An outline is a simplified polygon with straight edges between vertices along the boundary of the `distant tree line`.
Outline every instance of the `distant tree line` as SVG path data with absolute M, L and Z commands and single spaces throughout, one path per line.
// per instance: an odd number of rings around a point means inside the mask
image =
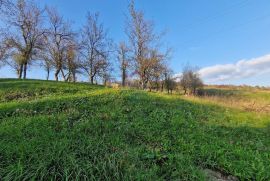
M 167 91 L 169 94 L 179 86 L 183 88 L 185 94 L 196 94 L 198 88 L 202 87 L 203 84 L 196 71 L 190 68 L 184 70 L 181 77 L 175 77 L 167 64 L 171 54 L 171 49 L 162 46 L 162 33 L 159 34 L 155 32 L 153 22 L 146 19 L 144 13 L 136 9 L 133 1 L 130 2 L 128 9 L 127 23 L 124 31 L 127 37 L 127 41 L 122 41 L 118 43 L 114 43 L 108 36 L 108 32 L 99 19 L 99 13 L 88 13 L 85 22 L 78 32 L 74 30 L 71 23 L 64 18 L 55 8 L 49 7 L 40 7 L 36 1 L 30 0 L 0 0 L 0 14 L 1 18 L 0 31 L 0 66 L 7 65 L 11 67 L 16 73 L 19 79 L 27 79 L 27 70 L 34 65 L 39 65 L 45 70 L 47 81 L 53 71 L 55 81 L 61 80 L 69 82 L 75 82 L 79 74 L 86 76 L 91 84 L 117 82 L 113 79 L 115 75 L 115 63 L 118 65 L 118 74 L 121 78 L 120 86 L 129 86 L 152 91 Z

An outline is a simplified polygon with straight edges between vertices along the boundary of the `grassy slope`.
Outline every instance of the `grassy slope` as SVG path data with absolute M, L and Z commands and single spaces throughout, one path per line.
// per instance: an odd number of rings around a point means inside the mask
M 139 91 L 110 89 L 99 86 L 90 86 L 86 84 L 71 84 L 29 80 L 23 81 L 0 79 L 0 179 L 15 180 L 34 178 L 39 179 L 78 179 L 123 180 L 157 180 L 161 179 L 172 180 L 179 178 L 183 180 L 204 180 L 206 176 L 201 172 L 202 168 L 213 168 L 236 176 L 242 179 L 270 180 L 270 121 L 268 116 L 222 107 L 216 105 L 193 102 L 179 98 L 179 96 L 169 96 Z

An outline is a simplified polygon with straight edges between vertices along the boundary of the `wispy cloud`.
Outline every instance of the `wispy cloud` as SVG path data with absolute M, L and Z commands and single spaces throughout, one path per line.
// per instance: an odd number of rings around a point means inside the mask
M 241 60 L 233 64 L 224 64 L 211 66 L 203 68 L 199 70 L 199 73 L 204 81 L 208 83 L 219 83 L 223 81 L 224 81 L 249 78 L 253 76 L 255 76 L 270 72 L 270 54 L 256 58 L 254 58 L 247 60 Z

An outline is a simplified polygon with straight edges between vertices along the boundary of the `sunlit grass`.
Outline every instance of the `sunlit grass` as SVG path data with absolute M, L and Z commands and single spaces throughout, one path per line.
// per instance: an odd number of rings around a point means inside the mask
M 264 90 L 248 87 L 250 88 L 235 87 L 217 88 L 212 86 L 210 87 L 206 87 L 205 91 L 204 91 L 207 95 L 202 96 L 198 97 L 190 96 L 183 96 L 184 99 L 196 102 L 207 104 L 211 104 L 218 105 L 229 108 L 247 112 L 251 112 L 256 113 L 259 115 L 270 115 L 270 91 L 268 90 Z

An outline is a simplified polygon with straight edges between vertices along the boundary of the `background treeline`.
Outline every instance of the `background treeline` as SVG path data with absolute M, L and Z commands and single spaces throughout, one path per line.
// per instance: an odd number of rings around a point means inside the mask
M 0 0 L 0 14 L 1 18 L 0 27 L 0 66 L 7 65 L 15 71 L 19 79 L 27 79 L 27 70 L 35 65 L 40 65 L 46 72 L 47 81 L 52 73 L 56 81 L 60 80 L 72 82 L 76 81 L 79 74 L 88 77 L 90 84 L 118 85 L 158 91 L 166 91 L 171 92 L 180 86 L 184 91 L 185 94 L 196 94 L 198 89 L 204 85 L 195 70 L 187 65 L 181 76 L 175 77 L 172 70 L 168 67 L 168 61 L 171 55 L 171 49 L 163 46 L 162 37 L 163 33 L 155 33 L 153 22 L 146 19 L 144 13 L 136 9 L 132 0 L 128 7 L 128 14 L 124 31 L 127 37 L 127 41 L 122 41 L 118 43 L 112 41 L 108 34 L 107 30 L 99 19 L 99 13 L 87 13 L 85 21 L 78 32 L 74 30 L 71 23 L 64 18 L 55 8 L 49 7 L 40 7 L 36 1 L 28 0 Z M 117 77 L 121 77 L 121 81 L 118 81 Z

